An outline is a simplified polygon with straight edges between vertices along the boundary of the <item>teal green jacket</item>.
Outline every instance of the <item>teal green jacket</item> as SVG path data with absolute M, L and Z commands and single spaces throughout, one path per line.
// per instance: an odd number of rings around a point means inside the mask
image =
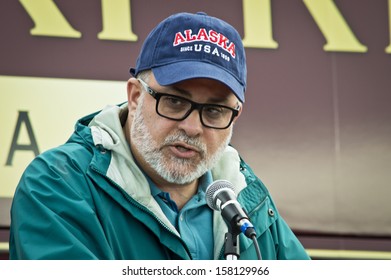
M 167 219 L 151 195 L 146 179 L 134 161 L 123 134 L 119 116 L 126 108 L 114 106 L 84 118 L 76 124 L 74 133 L 64 145 L 45 152 L 35 158 L 25 171 L 16 189 L 11 210 L 10 249 L 10 259 L 115 259 L 142 260 L 191 259 L 191 255 L 180 235 Z M 257 232 L 257 238 L 263 259 L 309 259 L 305 250 L 279 213 L 266 187 L 254 174 L 250 167 L 241 159 L 234 148 L 228 147 L 222 159 L 212 171 L 213 179 L 227 179 L 237 186 L 238 200 L 248 214 Z M 215 211 L 213 224 L 214 242 L 214 259 L 224 259 L 224 235 L 227 231 L 227 227 L 219 212 Z M 257 259 L 253 241 L 240 234 L 240 259 Z

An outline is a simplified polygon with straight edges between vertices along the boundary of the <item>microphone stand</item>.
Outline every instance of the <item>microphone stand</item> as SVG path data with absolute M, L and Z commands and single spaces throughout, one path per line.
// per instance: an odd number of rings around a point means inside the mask
M 238 260 L 240 256 L 239 249 L 239 237 L 240 231 L 234 230 L 233 231 L 231 227 L 228 232 L 225 235 L 225 248 L 224 255 L 227 261 L 228 260 Z

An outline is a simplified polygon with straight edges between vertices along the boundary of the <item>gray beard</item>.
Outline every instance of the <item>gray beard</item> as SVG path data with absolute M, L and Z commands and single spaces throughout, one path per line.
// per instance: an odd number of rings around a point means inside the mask
M 165 138 L 164 142 L 160 145 L 153 139 L 149 130 L 145 123 L 142 111 L 144 96 L 141 96 L 131 128 L 130 134 L 132 143 L 139 153 L 155 172 L 168 182 L 174 184 L 182 185 L 190 183 L 199 178 L 214 166 L 222 156 L 232 137 L 232 128 L 230 128 L 230 133 L 214 154 L 208 155 L 206 146 L 198 137 L 194 138 L 188 137 L 184 131 L 180 130 L 172 133 Z M 174 156 L 167 156 L 162 152 L 161 147 L 180 141 L 197 148 L 200 152 L 201 160 L 198 164 L 192 159 L 178 158 Z

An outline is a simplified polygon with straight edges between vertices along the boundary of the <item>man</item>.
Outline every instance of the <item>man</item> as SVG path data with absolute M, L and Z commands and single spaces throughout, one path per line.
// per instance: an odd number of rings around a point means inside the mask
M 266 188 L 241 158 L 236 150 L 229 145 L 234 123 L 242 111 L 246 81 L 246 66 L 244 49 L 238 32 L 226 22 L 202 13 L 193 14 L 181 13 L 165 19 L 147 37 L 127 85 L 127 103 L 109 107 L 78 121 L 73 134 L 66 144 L 41 154 L 27 168 L 16 190 L 11 212 L 10 258 L 15 259 L 224 259 L 224 235 L 229 230 L 220 213 L 209 208 L 205 201 L 205 190 L 214 181 L 220 179 L 229 180 L 236 188 L 239 202 L 248 214 L 257 232 L 257 241 L 264 259 L 309 259 L 305 250 L 279 214 Z M 239 234 L 240 259 L 257 259 L 253 240 Z

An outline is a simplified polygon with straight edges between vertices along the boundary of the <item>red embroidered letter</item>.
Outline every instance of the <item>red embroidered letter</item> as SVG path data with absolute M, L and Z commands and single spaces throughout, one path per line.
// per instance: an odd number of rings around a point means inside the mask
M 178 45 L 186 42 L 185 38 L 183 36 L 180 32 L 177 32 L 175 35 L 175 40 L 174 38 L 173 46 L 177 46 Z
M 200 40 L 205 41 L 209 41 L 209 38 L 207 33 L 205 29 L 203 28 L 201 28 L 198 33 L 197 38 L 197 40 L 202 41 Z

